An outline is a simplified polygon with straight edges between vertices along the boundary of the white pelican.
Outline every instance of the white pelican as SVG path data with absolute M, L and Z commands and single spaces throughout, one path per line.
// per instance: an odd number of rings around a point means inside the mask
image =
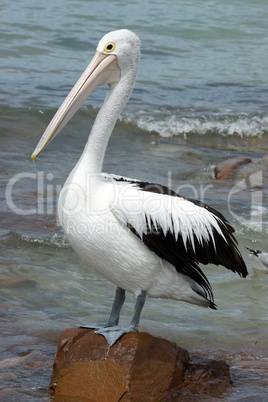
M 250 257 L 251 257 L 255 267 L 258 269 L 267 271 L 268 269 L 268 253 L 263 252 L 259 250 L 254 250 L 249 248 L 245 246 L 246 249 L 250 251 Z
M 184 198 L 164 186 L 112 175 L 101 173 L 104 156 L 108 141 L 119 114 L 129 98 L 135 82 L 140 54 L 140 40 L 133 32 L 123 29 L 106 34 L 99 43 L 94 57 L 53 118 L 32 155 L 32 161 L 54 137 L 60 132 L 97 85 L 108 84 L 109 88 L 106 98 L 96 118 L 84 150 L 77 164 L 70 174 L 60 194 L 58 206 L 59 219 L 69 242 L 80 257 L 98 272 L 117 286 L 115 299 L 108 322 L 96 332 L 105 336 L 110 346 L 125 333 L 138 330 L 140 316 L 146 297 L 173 299 L 216 309 L 210 284 L 198 264 L 220 264 L 244 277 L 247 275 L 247 269 L 233 237 L 234 229 L 219 212 L 200 202 Z M 137 296 L 133 317 L 129 327 L 125 328 L 118 327 L 120 311 L 125 299 L 125 290 L 132 292 Z

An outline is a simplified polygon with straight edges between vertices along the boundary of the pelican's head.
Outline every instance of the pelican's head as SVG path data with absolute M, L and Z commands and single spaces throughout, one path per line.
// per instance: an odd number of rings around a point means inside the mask
M 37 157 L 47 144 L 53 140 L 56 136 L 64 127 L 96 87 L 100 85 L 108 84 L 111 90 L 118 83 L 120 79 L 128 75 L 132 71 L 133 83 L 135 78 L 140 54 L 140 40 L 134 33 L 125 29 L 121 30 L 113 31 L 106 34 L 99 42 L 95 55 L 56 113 L 44 133 L 31 157 L 33 161 Z
M 122 74 L 129 71 L 133 69 L 137 69 L 138 64 L 140 55 L 140 41 L 136 34 L 126 29 L 121 30 L 113 31 L 106 34 L 100 41 L 96 49 L 100 54 L 113 55 L 117 56 L 117 62 Z

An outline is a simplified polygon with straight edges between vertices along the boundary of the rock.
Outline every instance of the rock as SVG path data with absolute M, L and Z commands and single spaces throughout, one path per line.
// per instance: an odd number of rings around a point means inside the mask
M 0 279 L 0 288 L 20 288 L 24 289 L 33 288 L 36 286 L 36 281 L 19 277 L 9 277 L 3 278 L 3 276 L 1 276 Z
M 218 180 L 223 179 L 230 179 L 233 177 L 234 171 L 235 173 L 240 166 L 251 163 L 253 161 L 249 158 L 243 157 L 237 157 L 235 158 L 229 159 L 222 162 L 217 165 L 214 169 L 215 178 Z
M 220 361 L 209 359 L 205 359 L 201 357 L 193 357 L 189 366 L 189 371 L 186 379 L 184 383 L 184 387 L 182 391 L 181 390 L 181 395 L 204 394 L 208 395 L 215 398 L 218 398 L 231 389 L 231 382 L 230 378 L 229 367 L 224 361 Z
M 175 344 L 163 339 L 154 337 L 147 333 L 130 333 L 125 335 L 110 348 L 106 340 L 102 335 L 96 335 L 93 330 L 79 328 L 65 330 L 60 337 L 58 349 L 54 364 L 49 390 L 49 394 L 53 397 L 53 401 L 99 401 L 103 402 L 124 401 L 151 401 L 180 400 L 180 395 L 207 394 L 217 397 L 227 390 L 230 385 L 230 378 L 228 366 L 223 362 L 205 360 L 201 358 L 196 358 L 191 362 L 188 352 Z

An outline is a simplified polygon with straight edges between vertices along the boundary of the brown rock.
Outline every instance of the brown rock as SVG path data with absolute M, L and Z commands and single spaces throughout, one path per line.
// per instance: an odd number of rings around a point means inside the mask
M 243 157 L 238 157 L 230 159 L 229 159 L 222 162 L 217 165 L 214 169 L 214 173 L 217 180 L 224 179 L 231 179 L 235 171 L 241 166 L 252 162 L 253 161 L 249 158 Z
M 191 362 L 189 366 L 189 370 L 188 375 L 184 383 L 184 387 L 180 394 L 184 395 L 201 394 L 205 394 L 210 396 L 214 398 L 218 398 L 231 389 L 231 383 L 229 370 L 229 366 L 223 361 L 219 361 L 210 359 L 206 359 L 201 357 L 192 357 Z
M 182 395 L 198 394 L 203 393 L 217 396 L 226 391 L 230 379 L 228 367 L 224 362 L 209 361 L 198 358 L 190 362 L 188 351 L 164 339 L 154 337 L 147 333 L 130 333 L 125 335 L 110 348 L 106 340 L 102 335 L 95 335 L 94 330 L 80 329 L 66 329 L 60 337 L 58 349 L 54 364 L 52 376 L 49 388 L 49 393 L 55 401 L 99 401 L 103 402 L 124 401 L 152 401 L 179 400 Z
M 21 289 L 34 288 L 36 285 L 36 281 L 24 278 L 18 277 L 11 277 L 7 275 L 0 275 L 0 288 L 23 288 Z

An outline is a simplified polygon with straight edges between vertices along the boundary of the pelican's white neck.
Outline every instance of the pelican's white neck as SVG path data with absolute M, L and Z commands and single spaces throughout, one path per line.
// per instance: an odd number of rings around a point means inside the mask
M 136 71 L 134 70 L 122 77 L 118 83 L 113 88 L 108 91 L 106 98 L 96 118 L 88 139 L 87 143 L 75 169 L 80 174 L 101 174 L 103 161 L 108 142 L 118 117 L 123 108 L 128 100 L 133 88 L 136 76 Z

